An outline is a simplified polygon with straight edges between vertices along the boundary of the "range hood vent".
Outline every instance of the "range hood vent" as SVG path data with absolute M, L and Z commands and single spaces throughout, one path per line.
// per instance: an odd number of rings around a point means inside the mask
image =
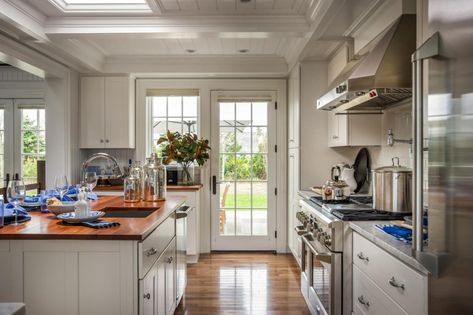
M 361 52 L 360 58 L 349 63 L 329 88 L 327 92 L 317 100 L 317 109 L 332 110 L 338 113 L 377 111 L 383 110 L 388 106 L 399 102 L 412 96 L 412 83 L 411 54 L 415 51 L 416 39 L 416 16 L 411 14 L 405 14 L 384 31 L 364 49 L 367 53 Z

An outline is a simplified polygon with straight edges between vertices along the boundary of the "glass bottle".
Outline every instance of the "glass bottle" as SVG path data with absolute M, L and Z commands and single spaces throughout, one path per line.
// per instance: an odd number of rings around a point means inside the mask
M 165 200 L 166 188 L 166 169 L 164 165 L 160 161 L 155 153 L 152 153 L 150 158 L 147 159 L 147 164 L 143 167 L 144 197 L 144 201 L 160 201 Z
M 139 202 L 141 199 L 141 181 L 137 174 L 135 173 L 131 173 L 124 181 L 124 202 L 135 203 L 135 202 Z

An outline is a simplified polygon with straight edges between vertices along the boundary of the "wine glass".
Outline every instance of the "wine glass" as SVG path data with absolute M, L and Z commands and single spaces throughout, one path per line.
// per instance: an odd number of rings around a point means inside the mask
M 97 176 L 96 172 L 86 172 L 85 175 L 85 182 L 89 191 L 92 192 L 95 187 L 96 187 L 98 179 Z
M 63 175 L 61 176 L 57 176 L 55 179 L 55 187 L 56 191 L 60 194 L 60 200 L 62 201 L 63 198 L 67 191 L 68 191 L 69 185 L 68 181 L 67 176 Z
M 23 202 L 26 196 L 26 188 L 22 179 L 15 179 L 10 182 L 9 183 L 7 187 L 7 198 L 8 200 L 14 207 L 15 222 L 11 225 L 18 225 L 18 219 L 17 221 L 18 211 L 18 205 Z

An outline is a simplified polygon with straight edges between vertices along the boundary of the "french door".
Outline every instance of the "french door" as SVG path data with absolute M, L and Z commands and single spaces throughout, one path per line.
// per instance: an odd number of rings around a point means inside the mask
M 211 96 L 211 145 L 212 149 L 211 164 L 212 186 L 211 208 L 212 218 L 211 223 L 212 250 L 275 250 L 276 204 L 275 194 L 276 180 L 276 155 L 275 151 L 276 137 L 276 127 L 275 92 L 267 91 L 212 91 Z

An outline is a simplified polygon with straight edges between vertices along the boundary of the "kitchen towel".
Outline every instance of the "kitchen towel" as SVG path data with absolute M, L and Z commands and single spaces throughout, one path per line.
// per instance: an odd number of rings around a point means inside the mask
M 7 225 L 15 222 L 15 216 L 14 214 L 15 210 L 12 204 L 6 204 L 4 208 L 4 224 Z M 31 219 L 31 217 L 25 209 L 18 205 L 17 209 L 18 213 L 17 220 L 20 223 L 27 221 Z
M 96 229 L 103 229 L 115 227 L 120 225 L 120 223 L 119 222 L 115 222 L 100 220 L 97 220 L 89 222 L 74 223 L 70 223 L 62 222 L 62 224 L 67 225 L 80 225 Z
M 412 230 L 408 228 L 400 226 L 387 224 L 376 224 L 375 227 L 397 239 L 406 243 L 411 244 L 412 242 Z M 427 236 L 426 232 L 425 234 L 424 232 L 424 240 L 426 240 Z

